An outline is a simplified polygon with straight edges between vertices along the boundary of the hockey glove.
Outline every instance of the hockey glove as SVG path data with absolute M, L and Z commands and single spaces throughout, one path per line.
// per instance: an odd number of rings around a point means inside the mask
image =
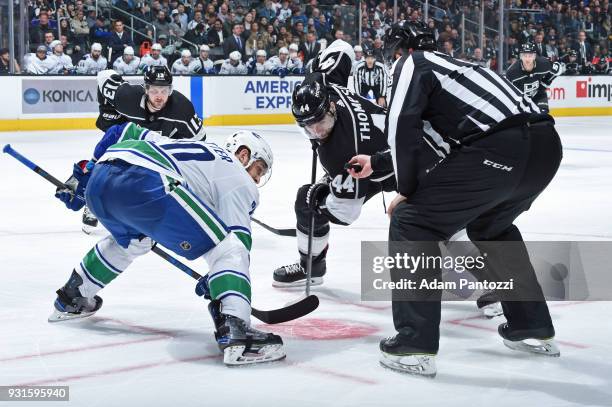
M 98 93 L 98 101 L 102 106 L 103 101 L 109 104 L 114 107 L 115 105 L 115 100 L 116 92 L 119 87 L 124 81 L 122 77 L 117 73 L 113 70 L 106 70 L 99 73 L 97 78 L 99 95 Z
M 195 290 L 196 295 L 201 296 L 202 296 L 206 299 L 211 300 L 210 291 L 208 283 L 208 274 L 206 274 L 198 280 Z
M 74 164 L 72 176 L 65 182 L 65 188 L 58 188 L 54 196 L 64 203 L 66 207 L 74 211 L 80 210 L 85 204 L 84 192 L 90 176 L 88 165 L 89 161 L 83 160 L 78 163 Z
M 309 209 L 314 212 L 321 213 L 320 207 L 325 201 L 330 192 L 330 186 L 326 183 L 315 183 L 310 186 L 307 192 L 306 199 L 306 203 Z

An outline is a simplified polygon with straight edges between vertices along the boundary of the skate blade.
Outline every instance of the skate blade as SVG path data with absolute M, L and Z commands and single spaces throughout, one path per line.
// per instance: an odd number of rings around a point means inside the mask
M 420 355 L 397 356 L 382 352 L 379 362 L 384 367 L 397 372 L 434 379 L 437 373 L 434 356 Z
M 48 322 L 52 323 L 85 318 L 93 315 L 98 311 L 88 312 L 82 312 L 78 314 L 71 313 L 58 311 L 59 310 L 55 310 L 48 318 Z
M 236 346 L 230 346 L 224 349 L 224 364 L 231 367 L 250 365 L 261 363 L 265 363 L 277 361 L 284 359 L 286 356 L 282 344 L 277 344 L 275 345 L 267 345 L 261 348 L 258 353 L 244 353 L 245 349 L 244 345 Z
M 304 287 L 306 286 L 306 279 L 288 283 L 275 281 L 272 282 L 272 286 L 278 288 Z M 322 285 L 323 283 L 323 277 L 312 277 L 311 280 L 311 287 L 314 286 Z
M 543 355 L 551 357 L 560 357 L 560 351 L 553 339 L 542 340 L 536 339 L 528 339 L 521 341 L 511 341 L 503 338 L 503 342 L 505 346 L 513 350 Z
M 501 303 L 497 302 L 492 304 L 487 305 L 480 309 L 485 317 L 490 319 L 503 315 L 503 310 L 501 306 Z

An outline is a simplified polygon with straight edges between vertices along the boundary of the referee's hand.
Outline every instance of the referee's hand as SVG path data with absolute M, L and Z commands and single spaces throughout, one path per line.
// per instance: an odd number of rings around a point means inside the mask
M 373 172 L 371 165 L 371 157 L 368 155 L 355 155 L 347 164 L 355 164 L 361 166 L 361 170 L 357 171 L 353 168 L 348 168 L 347 171 L 353 178 L 358 179 L 366 178 L 370 176 Z

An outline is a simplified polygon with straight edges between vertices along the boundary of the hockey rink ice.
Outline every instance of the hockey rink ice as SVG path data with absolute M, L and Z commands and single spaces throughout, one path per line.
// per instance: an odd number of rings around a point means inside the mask
M 213 336 L 213 325 L 202 299 L 194 294 L 195 281 L 151 253 L 141 258 L 99 294 L 105 300 L 102 309 L 92 318 L 53 324 L 47 322 L 56 293 L 84 255 L 105 233 L 101 228 L 88 237 L 81 230 L 81 214 L 69 211 L 53 195 L 55 187 L 4 153 L 0 157 L 0 385 L 70 385 L 70 402 L 57 402 L 53 405 L 99 407 L 136 405 L 149 406 L 451 406 L 612 406 L 612 303 L 602 302 L 565 302 L 549 303 L 562 356 L 551 358 L 514 352 L 504 347 L 496 329 L 504 317 L 487 320 L 481 317 L 473 302 L 446 302 L 442 307 L 441 344 L 437 360 L 438 375 L 434 380 L 402 375 L 379 366 L 378 340 L 394 334 L 389 302 L 360 302 L 360 240 L 386 240 L 388 223 L 380 197 L 375 197 L 365 206 L 360 219 L 350 227 L 332 226 L 325 285 L 312 288 L 322 301 L 320 307 L 306 318 L 275 326 L 266 326 L 253 318 L 254 326 L 282 334 L 288 358 L 278 363 L 236 368 L 225 367 Z M 557 127 L 564 145 L 564 160 L 556 178 L 531 209 L 517 220 L 525 240 L 612 240 L 612 117 L 559 118 Z M 275 227 L 295 227 L 293 207 L 296 189 L 310 180 L 311 147 L 296 126 L 251 126 L 271 143 L 275 159 L 271 181 L 260 190 L 261 204 L 254 216 Z M 90 157 L 101 131 L 56 131 L 46 132 L 0 133 L 0 147 L 7 143 L 61 180 L 67 180 L 74 162 Z M 253 248 L 251 252 L 251 274 L 254 306 L 260 309 L 277 308 L 301 295 L 301 289 L 283 290 L 271 287 L 273 269 L 297 260 L 296 238 L 276 236 L 253 224 Z M 220 143 L 237 127 L 209 127 L 209 141 Z M 206 271 L 204 260 L 187 263 L 203 275 Z M 41 405 L 36 402 L 19 402 L 16 406 Z M 394 195 L 386 194 L 388 204 Z

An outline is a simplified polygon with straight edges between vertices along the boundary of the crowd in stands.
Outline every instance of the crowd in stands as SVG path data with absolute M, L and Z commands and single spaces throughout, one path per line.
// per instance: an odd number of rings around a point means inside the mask
M 30 74 L 92 74 L 111 67 L 125 74 L 137 74 L 152 65 L 166 64 L 175 74 L 272 74 L 281 76 L 303 72 L 308 63 L 320 50 L 336 39 L 340 38 L 354 44 L 358 60 L 362 59 L 362 51 L 367 48 L 382 61 L 383 33 L 394 21 L 392 2 L 369 0 L 359 2 L 354 0 L 266 0 L 260 1 L 238 0 L 98 0 L 96 9 L 94 0 L 31 0 L 29 40 L 31 52 L 20 61 L 21 71 Z M 518 10 L 507 12 L 508 28 L 504 52 L 504 69 L 517 59 L 520 43 L 534 42 L 538 54 L 552 59 L 579 65 L 575 73 L 609 73 L 612 60 L 610 45 L 612 41 L 611 20 L 612 8 L 608 0 L 512 0 L 512 7 Z M 427 24 L 435 35 L 441 52 L 497 69 L 499 49 L 497 1 L 484 0 L 485 40 L 478 42 L 478 26 L 473 23 L 480 20 L 480 1 L 454 0 L 430 0 Z M 423 3 L 417 0 L 398 1 L 397 20 L 424 20 Z M 0 55 L 0 72 L 5 71 L 9 55 Z

